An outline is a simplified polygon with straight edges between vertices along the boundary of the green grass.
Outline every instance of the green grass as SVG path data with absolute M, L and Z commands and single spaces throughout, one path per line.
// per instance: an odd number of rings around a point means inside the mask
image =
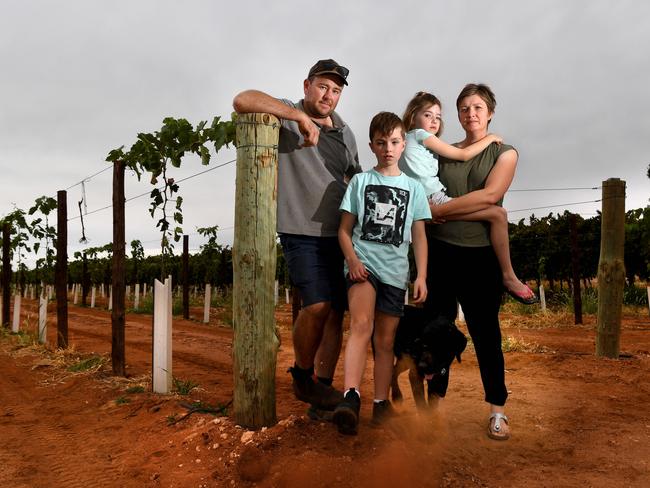
M 20 329 L 17 333 L 13 334 L 16 336 L 18 345 L 20 347 L 27 347 L 38 343 L 38 337 L 33 331 L 25 329 Z
M 193 411 L 211 414 L 215 416 L 226 416 L 228 412 L 228 408 L 231 403 L 225 404 L 210 404 L 197 400 L 192 402 L 191 406 Z
M 126 393 L 129 394 L 137 394 L 146 392 L 144 387 L 140 385 L 135 385 L 137 386 L 132 386 L 126 389 Z
M 115 401 L 116 405 L 122 405 L 129 404 L 131 400 L 128 398 L 123 396 L 121 396 L 117 398 L 116 399 Z
M 83 372 L 95 369 L 96 370 L 100 368 L 105 363 L 105 358 L 100 356 L 94 355 L 83 359 L 80 359 L 75 363 L 69 366 L 68 366 L 67 370 L 71 372 Z
M 174 376 L 172 380 L 173 384 L 173 388 L 177 394 L 182 395 L 187 395 L 194 389 L 199 386 L 199 384 L 190 379 L 191 380 L 183 380 Z

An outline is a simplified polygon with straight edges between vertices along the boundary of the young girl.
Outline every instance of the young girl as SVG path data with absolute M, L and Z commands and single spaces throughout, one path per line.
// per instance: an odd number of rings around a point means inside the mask
M 459 148 L 444 142 L 437 137 L 442 132 L 441 104 L 438 98 L 426 92 L 418 92 L 408 104 L 403 116 L 403 122 L 407 130 L 406 147 L 399 161 L 399 167 L 404 173 L 420 182 L 424 187 L 430 203 L 440 205 L 452 199 L 445 192 L 445 188 L 438 178 L 438 155 L 460 161 L 466 161 L 475 157 L 494 142 L 501 144 L 502 138 L 491 133 L 481 140 L 464 148 Z M 488 221 L 490 225 L 490 239 L 503 274 L 503 283 L 508 293 L 514 298 L 524 304 L 532 304 L 539 301 L 532 290 L 517 278 L 510 260 L 507 213 L 501 206 L 491 205 L 484 209 L 467 214 L 453 216 L 453 220 L 477 221 Z

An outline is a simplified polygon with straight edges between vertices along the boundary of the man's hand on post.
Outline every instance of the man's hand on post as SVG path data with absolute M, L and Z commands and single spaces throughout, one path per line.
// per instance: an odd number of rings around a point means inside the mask
M 304 142 L 302 146 L 305 147 L 316 146 L 318 142 L 319 136 L 319 129 L 317 125 L 312 121 L 310 117 L 303 113 L 303 115 L 298 122 L 298 126 L 300 131 L 304 138 Z

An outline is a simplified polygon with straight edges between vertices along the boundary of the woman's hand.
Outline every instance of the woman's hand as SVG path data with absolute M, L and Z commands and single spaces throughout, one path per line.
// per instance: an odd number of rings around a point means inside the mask
M 445 222 L 447 221 L 442 217 L 441 212 L 442 214 L 442 208 L 441 210 L 442 205 L 434 204 L 431 203 L 429 204 L 432 217 L 430 222 L 428 223 L 435 224 L 441 224 Z

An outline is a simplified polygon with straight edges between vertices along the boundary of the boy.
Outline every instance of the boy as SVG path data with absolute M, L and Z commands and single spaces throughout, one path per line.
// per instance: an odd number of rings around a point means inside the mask
M 431 216 L 424 190 L 420 183 L 403 174 L 397 165 L 405 146 L 404 129 L 401 119 L 393 113 L 381 112 L 372 119 L 370 126 L 370 148 L 377 158 L 377 164 L 373 169 L 353 176 L 340 206 L 342 213 L 338 236 L 345 259 L 345 268 L 348 284 L 348 298 L 351 321 L 344 363 L 345 395 L 334 411 L 333 420 L 342 434 L 357 434 L 360 405 L 359 387 L 365 366 L 368 345 L 372 337 L 375 354 L 374 374 L 375 386 L 375 400 L 373 406 L 373 423 L 379 423 L 392 414 L 392 407 L 387 399 L 394 361 L 393 344 L 399 319 L 402 315 L 408 281 L 408 246 L 412 239 L 417 270 L 417 277 L 414 283 L 414 303 L 422 303 L 426 298 L 427 245 L 424 224 Z

